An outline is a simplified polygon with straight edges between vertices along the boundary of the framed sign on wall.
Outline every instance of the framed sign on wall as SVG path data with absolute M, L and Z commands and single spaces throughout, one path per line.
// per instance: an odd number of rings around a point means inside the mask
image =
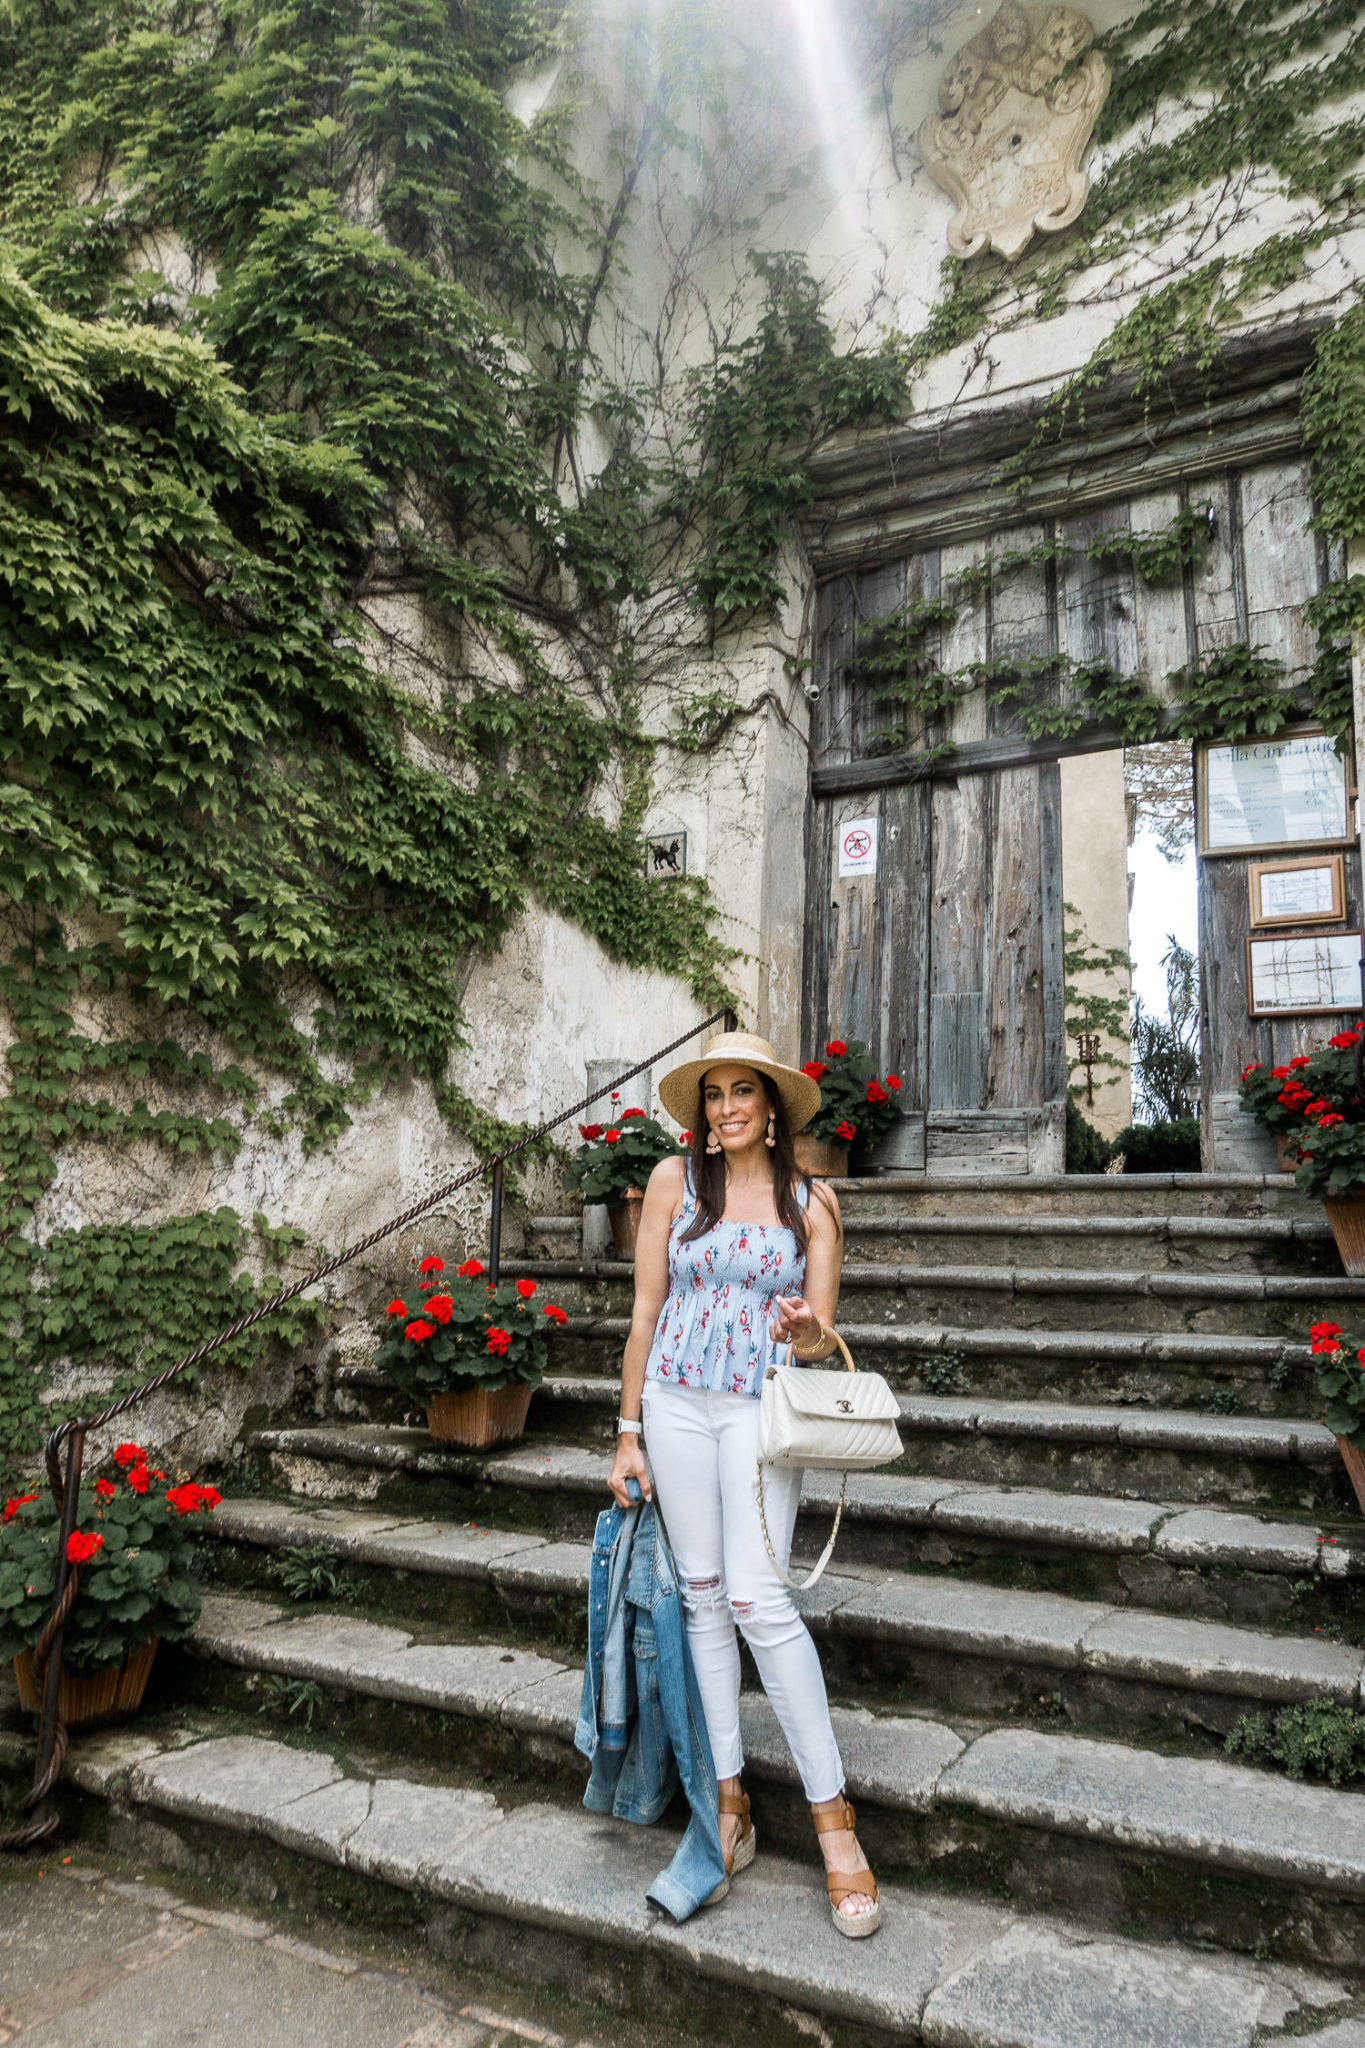
M 1282 934 L 1247 937 L 1248 1014 L 1257 1017 L 1359 1011 L 1361 1004 L 1361 931 L 1339 933 Z
M 1347 760 L 1337 753 L 1334 741 L 1320 730 L 1301 729 L 1269 738 L 1235 742 L 1202 742 L 1196 749 L 1198 849 L 1202 855 L 1252 853 L 1286 847 L 1349 843 L 1353 837 L 1349 812 L 1350 784 Z
M 1274 861 L 1252 861 L 1247 865 L 1252 929 L 1317 922 L 1344 922 L 1346 916 L 1344 858 L 1341 852 Z

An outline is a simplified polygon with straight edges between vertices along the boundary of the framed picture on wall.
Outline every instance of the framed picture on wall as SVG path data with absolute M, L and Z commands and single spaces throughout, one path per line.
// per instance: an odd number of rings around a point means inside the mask
M 1198 849 L 1201 855 L 1252 853 L 1286 847 L 1349 843 L 1353 838 L 1348 804 L 1352 793 L 1347 760 L 1337 753 L 1334 741 L 1319 729 L 1299 729 L 1272 737 L 1235 742 L 1202 742 L 1196 750 Z
M 1248 1014 L 1255 1017 L 1360 1011 L 1362 996 L 1361 972 L 1362 936 L 1359 930 L 1340 933 L 1278 934 L 1247 937 Z
M 1346 916 L 1343 854 L 1335 853 L 1274 861 L 1252 861 L 1247 865 L 1252 929 L 1317 922 L 1344 922 Z

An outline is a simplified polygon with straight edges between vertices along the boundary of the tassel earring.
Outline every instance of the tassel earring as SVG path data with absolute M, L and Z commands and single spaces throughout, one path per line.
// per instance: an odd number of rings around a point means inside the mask
M 720 1142 L 713 1127 L 708 1132 L 705 1150 L 708 1156 L 716 1156 L 720 1154 L 722 1149 Z
M 770 1114 L 765 1142 L 768 1148 L 775 1148 L 776 1144 L 775 1131 L 775 1115 Z

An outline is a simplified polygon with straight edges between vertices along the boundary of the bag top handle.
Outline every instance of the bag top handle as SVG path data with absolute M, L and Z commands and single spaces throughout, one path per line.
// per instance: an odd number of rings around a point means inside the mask
M 832 1336 L 846 1364 L 847 1372 L 856 1373 L 857 1369 L 845 1341 L 836 1329 L 831 1328 L 828 1334 Z M 786 1363 L 788 1367 L 804 1366 L 807 1361 L 799 1361 L 795 1355 L 794 1340 L 789 1341 Z

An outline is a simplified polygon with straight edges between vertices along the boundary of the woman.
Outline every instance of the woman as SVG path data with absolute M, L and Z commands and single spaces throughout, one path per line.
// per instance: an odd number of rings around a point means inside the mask
M 824 1856 L 834 1925 L 850 1938 L 873 1934 L 881 1920 L 876 1886 L 855 1835 L 817 1652 L 764 1543 L 757 1484 L 759 1398 L 764 1368 L 794 1345 L 797 1359 L 810 1364 L 830 1356 L 843 1249 L 837 1199 L 796 1167 L 792 1136 L 819 1108 L 819 1083 L 778 1061 L 765 1039 L 734 1031 L 712 1041 L 701 1057 L 674 1068 L 658 1085 L 664 1107 L 691 1131 L 691 1156 L 663 1161 L 652 1173 L 645 1193 L 637 1244 L 635 1306 L 624 1358 L 617 1449 L 609 1484 L 622 1507 L 632 1478 L 649 1499 L 651 1470 L 682 1588 L 687 1628 L 718 1779 L 722 1842 L 729 1874 L 752 1863 L 757 1840 L 740 1780 L 738 1627 L 746 1639 L 801 1776 Z M 801 1470 L 767 1466 L 762 1485 L 772 1551 L 787 1569 L 800 1491 Z

